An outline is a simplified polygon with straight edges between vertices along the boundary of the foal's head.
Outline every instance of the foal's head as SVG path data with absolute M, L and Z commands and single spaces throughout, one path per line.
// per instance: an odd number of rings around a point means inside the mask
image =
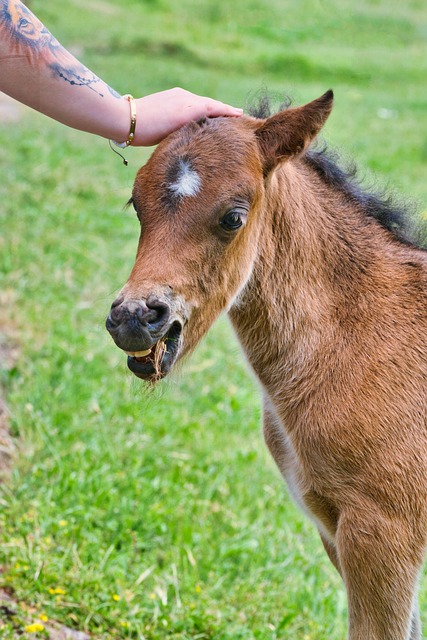
M 154 380 L 167 374 L 176 360 L 194 348 L 222 310 L 229 309 L 250 278 L 258 251 L 258 241 L 262 227 L 266 180 L 278 164 L 304 152 L 323 125 L 332 108 L 332 92 L 327 92 L 324 96 L 302 107 L 287 110 L 265 120 L 250 118 L 222 118 L 191 123 L 170 136 L 159 145 L 147 163 L 137 174 L 131 200 L 141 224 L 141 231 L 135 264 L 129 278 L 114 303 L 107 321 L 107 328 L 117 345 L 128 354 L 128 367 L 140 378 Z

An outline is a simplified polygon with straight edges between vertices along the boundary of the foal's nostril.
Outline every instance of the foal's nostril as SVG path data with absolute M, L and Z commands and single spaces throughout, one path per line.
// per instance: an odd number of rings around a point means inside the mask
M 170 309 L 168 304 L 155 298 L 148 298 L 146 303 L 149 310 L 150 319 L 148 321 L 149 325 L 156 327 L 161 326 L 166 324 L 170 316 Z
M 112 302 L 111 309 L 113 309 L 118 306 L 124 301 L 124 297 L 122 296 L 118 297 Z
M 115 328 L 122 320 L 123 310 L 120 305 L 122 304 L 124 299 L 121 295 L 112 303 L 110 311 L 106 321 L 106 327 L 109 331 Z
M 124 309 L 120 304 L 116 305 L 115 306 L 113 302 L 109 315 L 107 319 L 107 328 L 111 328 L 121 323 L 122 322 Z
M 107 331 L 111 332 L 116 326 L 116 324 L 113 320 L 111 316 L 111 314 L 109 314 L 106 320 L 106 327 Z

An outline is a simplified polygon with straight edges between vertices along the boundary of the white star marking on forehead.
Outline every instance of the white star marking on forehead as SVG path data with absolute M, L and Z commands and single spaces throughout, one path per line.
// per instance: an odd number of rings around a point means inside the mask
M 199 175 L 191 166 L 190 161 L 179 159 L 179 165 L 178 174 L 175 182 L 169 184 L 168 189 L 179 196 L 195 196 L 200 191 L 201 185 L 201 179 Z

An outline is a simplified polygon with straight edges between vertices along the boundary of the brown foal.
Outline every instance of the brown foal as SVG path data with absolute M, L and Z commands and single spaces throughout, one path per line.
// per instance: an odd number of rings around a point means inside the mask
M 316 524 L 327 553 L 341 575 L 348 594 L 350 640 L 421 640 L 421 632 L 416 593 L 427 537 L 427 253 L 405 239 L 396 227 L 396 211 L 377 197 L 361 191 L 325 153 L 308 149 L 332 110 L 333 92 L 302 107 L 288 109 L 268 118 L 215 119 L 191 123 L 162 142 L 137 176 L 131 199 L 142 225 L 135 265 L 108 317 L 107 327 L 118 346 L 128 353 L 128 367 L 139 377 L 153 382 L 167 374 L 176 361 L 192 350 L 222 311 L 227 311 L 250 364 L 259 381 L 264 403 L 264 435 L 268 446 L 296 501 Z

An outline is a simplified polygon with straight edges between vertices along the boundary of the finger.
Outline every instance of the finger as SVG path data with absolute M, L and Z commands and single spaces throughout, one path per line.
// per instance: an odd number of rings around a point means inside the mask
M 208 117 L 231 116 L 239 116 L 243 114 L 243 109 L 237 108 L 219 101 L 213 100 L 209 100 L 206 104 L 206 114 Z

